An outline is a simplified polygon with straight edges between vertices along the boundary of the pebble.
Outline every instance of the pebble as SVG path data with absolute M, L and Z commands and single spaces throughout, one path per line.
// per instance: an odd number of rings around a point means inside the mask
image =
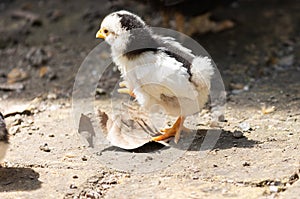
M 39 129 L 39 127 L 35 126 L 31 126 L 30 129 L 34 131 L 40 130 Z
M 43 146 L 42 144 L 39 148 L 41 148 L 39 149 L 45 152 L 50 152 L 51 150 L 46 142 Z
M 251 129 L 250 124 L 246 122 L 243 122 L 238 125 L 238 126 L 241 130 L 245 132 L 250 130 Z
M 15 135 L 20 132 L 20 127 L 18 126 L 12 126 L 9 130 L 9 131 L 11 135 Z
M 101 95 L 105 95 L 107 93 L 105 89 L 103 88 L 97 88 L 96 90 L 96 94 Z
M 278 191 L 278 187 L 276 186 L 270 186 L 269 188 L 271 193 L 277 193 Z
M 57 99 L 57 94 L 53 93 L 49 93 L 48 92 L 47 99 L 52 100 L 53 100 Z
M 77 189 L 78 188 L 75 184 L 71 184 L 70 187 L 70 189 Z
M 145 162 L 153 160 L 153 157 L 149 156 L 147 156 L 145 160 Z
M 243 136 L 243 132 L 236 130 L 233 132 L 233 136 L 236 138 L 242 138 Z
M 78 179 L 78 177 L 79 176 L 75 175 L 74 174 L 73 179 Z
M 0 90 L 7 91 L 13 91 L 11 90 L 19 91 L 23 90 L 25 87 L 25 85 L 21 83 L 1 83 L 0 86 Z M 0 99 L 2 98 L 3 99 L 7 99 L 8 97 L 9 96 L 4 94 Z
M 294 63 L 295 58 L 294 55 L 287 55 L 289 56 L 285 56 L 280 59 L 278 63 L 280 66 L 287 67 L 293 65 Z
M 26 53 L 26 58 L 29 62 L 31 65 L 36 66 L 40 66 L 47 63 L 49 59 L 49 58 L 46 51 L 42 48 L 32 48 L 32 50 L 31 48 L 27 54 Z
M 244 167 L 249 166 L 250 166 L 250 163 L 248 162 L 244 162 L 243 165 Z
M 12 123 L 11 125 L 14 126 L 20 125 L 23 121 L 23 119 L 21 118 L 16 118 Z
M 63 12 L 61 10 L 57 9 L 53 10 L 52 10 L 47 13 L 47 18 L 48 16 L 49 20 L 54 22 L 59 20 L 59 19 L 63 17 Z
M 85 155 L 81 158 L 82 160 L 83 161 L 87 161 L 88 160 L 86 156 Z
M 101 198 L 101 195 L 97 192 L 93 190 L 91 190 L 87 192 L 85 196 L 88 198 L 95 199 Z
M 88 180 L 89 183 L 97 183 L 99 180 L 99 178 L 95 176 L 94 176 L 89 179 Z

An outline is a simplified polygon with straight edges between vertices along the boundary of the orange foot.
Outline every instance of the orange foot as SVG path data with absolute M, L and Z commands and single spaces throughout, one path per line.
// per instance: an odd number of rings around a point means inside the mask
M 119 86 L 124 88 L 118 89 L 118 91 L 119 93 L 128 94 L 132 97 L 136 98 L 134 97 L 136 97 L 132 90 L 128 89 L 127 86 L 127 82 L 125 81 L 123 81 L 119 83 Z
M 154 137 L 152 137 L 152 141 L 161 141 L 169 138 L 175 136 L 175 143 L 177 143 L 179 141 L 180 135 L 183 125 L 184 119 L 186 119 L 182 116 L 180 116 L 176 121 L 172 127 L 170 128 L 163 129 L 160 131 L 165 133 L 164 134 Z
M 121 88 L 123 89 L 118 89 L 118 92 L 121 93 L 125 94 L 129 94 L 130 96 L 135 98 L 136 97 L 132 90 L 131 90 L 127 88 Z

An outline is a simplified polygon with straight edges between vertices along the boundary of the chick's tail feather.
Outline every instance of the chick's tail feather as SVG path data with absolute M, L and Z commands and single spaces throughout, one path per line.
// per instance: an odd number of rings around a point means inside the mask
M 210 81 L 214 73 L 214 69 L 211 58 L 206 57 L 198 56 L 193 59 L 191 69 L 192 76 L 192 80 L 196 85 L 206 87 L 209 89 L 210 89 L 211 81 Z

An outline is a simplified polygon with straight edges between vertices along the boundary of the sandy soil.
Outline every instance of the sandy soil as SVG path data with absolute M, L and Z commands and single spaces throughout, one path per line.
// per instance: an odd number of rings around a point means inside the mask
M 10 147 L 0 170 L 0 198 L 155 198 L 298 198 L 300 194 L 299 174 L 300 170 L 299 148 L 300 138 L 300 27 L 300 8 L 297 1 L 288 0 L 283 3 L 269 0 L 262 2 L 254 0 L 242 1 L 231 6 L 214 10 L 213 15 L 217 20 L 232 19 L 235 23 L 235 28 L 218 33 L 194 34 L 193 38 L 199 42 L 210 54 L 216 63 L 221 73 L 228 93 L 224 123 L 220 137 L 212 150 L 200 150 L 206 133 L 205 118 L 201 118 L 195 138 L 186 151 L 177 150 L 183 154 L 171 164 L 167 164 L 155 171 L 146 173 L 122 171 L 112 168 L 94 151 L 89 150 L 87 145 L 78 134 L 78 127 L 74 122 L 74 112 L 72 108 L 72 90 L 77 72 L 85 57 L 100 42 L 94 38 L 102 18 L 113 9 L 119 8 L 132 9 L 146 18 L 153 25 L 159 25 L 159 15 L 134 2 L 110 4 L 106 2 L 99 6 L 99 1 L 55 1 L 34 3 L 30 1 L 17 0 L 12 2 L 0 2 L 0 109 L 6 116 L 6 120 L 10 133 Z M 109 108 L 110 92 L 118 78 L 118 73 L 109 70 L 100 83 L 95 103 L 96 107 Z M 149 146 L 156 150 L 122 151 L 115 147 L 110 148 L 106 154 L 111 154 L 111 160 L 119 158 L 113 154 L 145 155 L 150 166 L 155 159 L 151 158 L 153 154 L 165 151 L 157 146 Z M 15 13 L 22 9 L 34 15 L 20 15 Z M 13 90 L 7 89 L 7 80 L 12 80 Z M 14 69 L 19 70 L 19 75 L 9 73 Z

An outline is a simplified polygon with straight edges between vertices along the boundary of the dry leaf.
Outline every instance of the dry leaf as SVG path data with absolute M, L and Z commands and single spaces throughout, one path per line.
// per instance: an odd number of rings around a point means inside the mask
M 13 69 L 8 73 L 7 77 L 7 81 L 9 84 L 17 82 L 24 80 L 28 78 L 28 74 L 24 71 L 20 69 L 16 68 Z
M 39 77 L 42 78 L 48 73 L 49 69 L 50 68 L 46 66 L 42 66 L 39 70 Z
M 191 35 L 197 33 L 201 33 L 214 32 L 218 32 L 233 28 L 236 25 L 230 20 L 226 20 L 218 22 L 216 22 L 210 19 L 211 13 L 208 12 L 208 13 L 192 18 L 189 22 L 189 27 L 188 25 L 186 34 Z

